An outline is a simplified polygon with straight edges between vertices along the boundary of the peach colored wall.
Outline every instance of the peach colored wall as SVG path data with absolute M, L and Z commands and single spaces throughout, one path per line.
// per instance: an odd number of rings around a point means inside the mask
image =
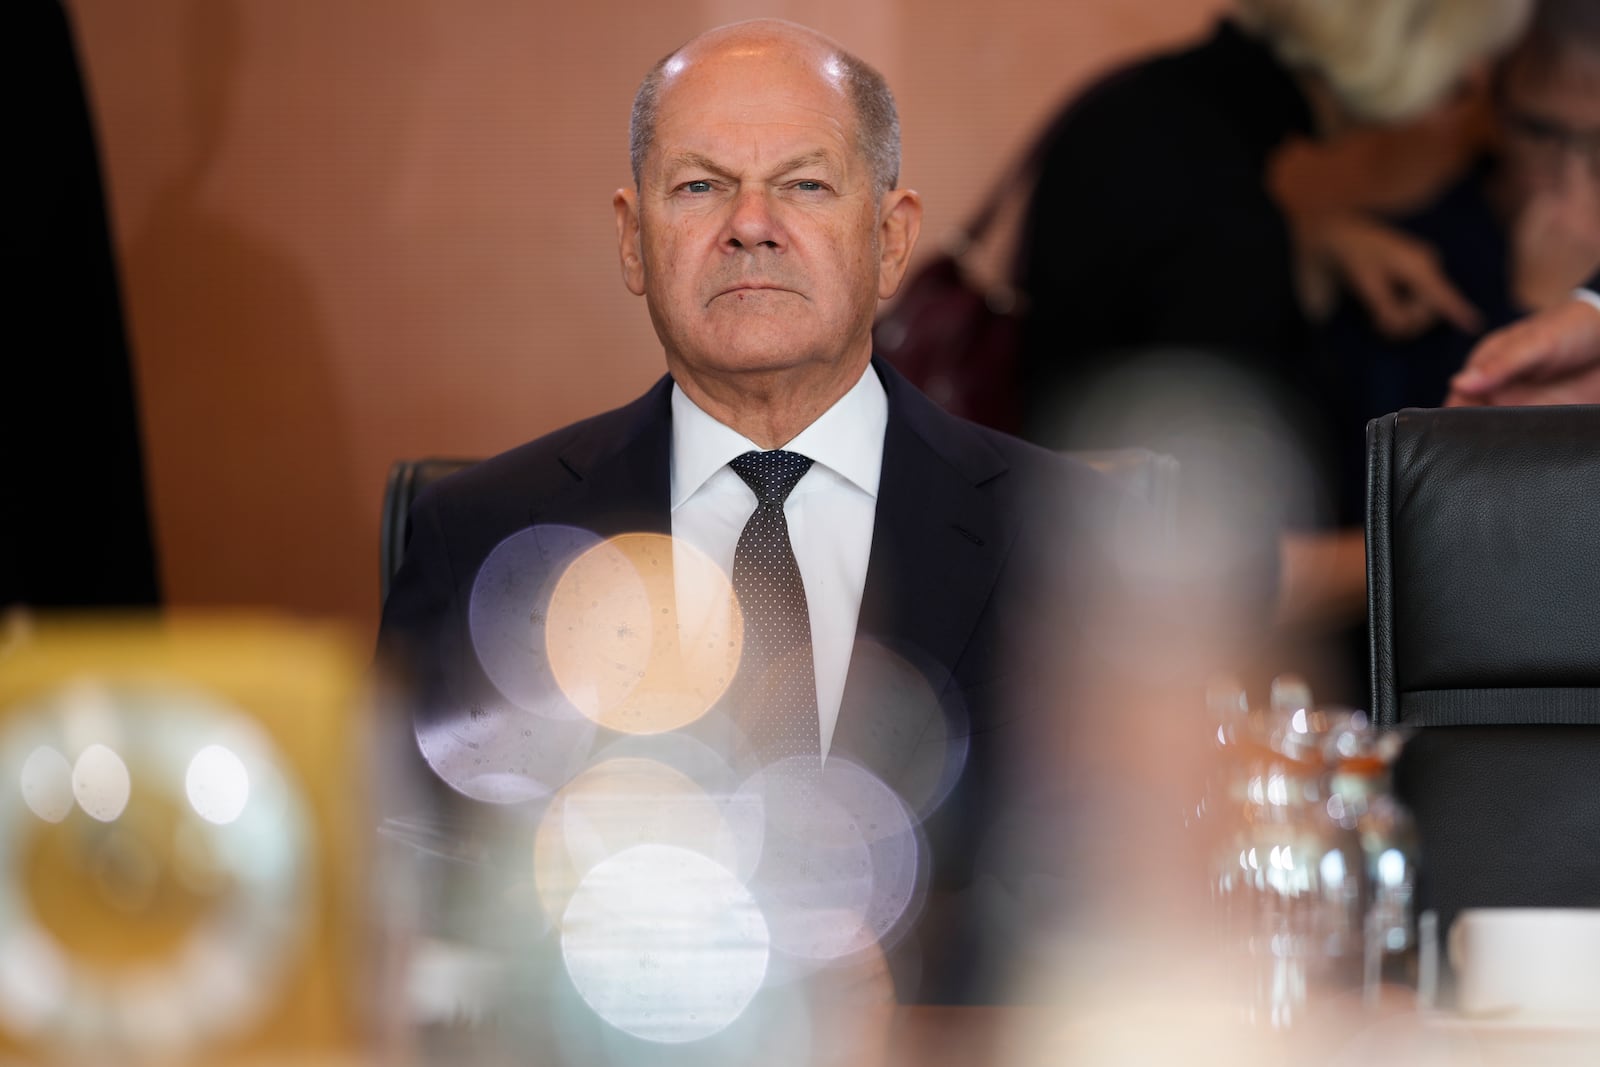
M 263 605 L 375 624 L 377 523 L 385 470 L 396 456 L 489 454 L 636 395 L 663 369 L 643 306 L 619 284 L 609 193 L 628 180 L 625 121 L 636 80 L 653 60 L 701 28 L 762 13 L 793 17 L 828 32 L 882 68 L 899 95 L 905 132 L 904 180 L 925 195 L 928 245 L 955 224 L 1056 101 L 1091 74 L 1132 53 L 1194 35 L 1223 4 L 1220 0 L 989 0 L 815 0 L 811 3 L 704 2 L 555 4 L 515 0 L 69 0 L 99 127 L 137 366 L 153 504 L 168 600 L 175 605 Z

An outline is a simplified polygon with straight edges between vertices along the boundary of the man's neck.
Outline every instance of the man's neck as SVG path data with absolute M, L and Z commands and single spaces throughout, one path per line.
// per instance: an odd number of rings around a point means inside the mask
M 708 415 L 766 449 L 783 447 L 849 392 L 861 378 L 865 362 L 830 368 L 824 373 L 800 377 L 793 368 L 770 372 L 751 372 L 709 378 L 674 369 L 673 377 L 685 394 Z

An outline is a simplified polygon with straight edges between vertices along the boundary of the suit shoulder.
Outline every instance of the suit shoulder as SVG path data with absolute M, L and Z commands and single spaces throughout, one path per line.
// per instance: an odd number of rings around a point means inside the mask
M 1113 482 L 1102 454 L 1078 453 L 1053 450 L 991 428 L 973 425 L 975 429 L 988 444 L 1024 482 L 1036 485 L 1048 485 L 1058 492 L 1081 493 L 1091 498 L 1107 493 Z
M 967 420 L 940 408 L 885 361 L 876 362 L 891 401 L 891 431 L 886 441 L 886 465 L 890 464 L 889 451 L 897 423 L 907 429 L 932 454 L 975 485 L 984 486 L 1001 503 L 1016 498 L 1019 504 L 1032 494 L 1058 499 L 1076 498 L 1089 507 L 1105 496 L 1106 479 L 1097 469 L 1068 455 L 1041 447 L 1004 432 Z
M 476 463 L 437 482 L 420 495 L 418 502 L 444 507 L 451 511 L 474 511 L 513 500 L 521 510 L 531 500 L 544 499 L 561 492 L 581 478 L 585 468 L 630 444 L 652 417 L 663 411 L 671 380 L 663 378 L 647 394 L 626 405 L 574 422 L 523 444 Z

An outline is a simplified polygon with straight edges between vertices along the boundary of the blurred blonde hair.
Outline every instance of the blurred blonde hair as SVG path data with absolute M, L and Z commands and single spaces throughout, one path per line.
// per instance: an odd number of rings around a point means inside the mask
M 1439 102 L 1475 62 L 1488 58 L 1509 44 L 1527 22 L 1532 0 L 1235 0 L 1241 22 L 1268 43 L 1285 65 L 1320 75 L 1343 107 L 1360 120 L 1397 122 L 1418 116 Z

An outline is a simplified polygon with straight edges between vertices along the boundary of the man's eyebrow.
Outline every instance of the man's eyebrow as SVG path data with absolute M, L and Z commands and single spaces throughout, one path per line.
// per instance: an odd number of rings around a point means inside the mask
M 832 158 L 826 151 L 816 150 L 792 158 L 782 163 L 778 167 L 774 168 L 773 173 L 778 175 L 813 166 L 829 166 L 832 162 Z
M 731 179 L 735 176 L 723 166 L 706 156 L 690 151 L 674 156 L 671 162 L 672 169 L 686 168 L 704 170 L 718 177 Z M 834 158 L 824 150 L 819 149 L 798 155 L 782 162 L 771 170 L 772 175 L 782 175 L 811 166 L 830 166 Z
M 694 152 L 686 152 L 673 157 L 672 164 L 673 169 L 687 168 L 704 170 L 723 178 L 732 178 L 731 173 L 713 160 L 709 158 Z

